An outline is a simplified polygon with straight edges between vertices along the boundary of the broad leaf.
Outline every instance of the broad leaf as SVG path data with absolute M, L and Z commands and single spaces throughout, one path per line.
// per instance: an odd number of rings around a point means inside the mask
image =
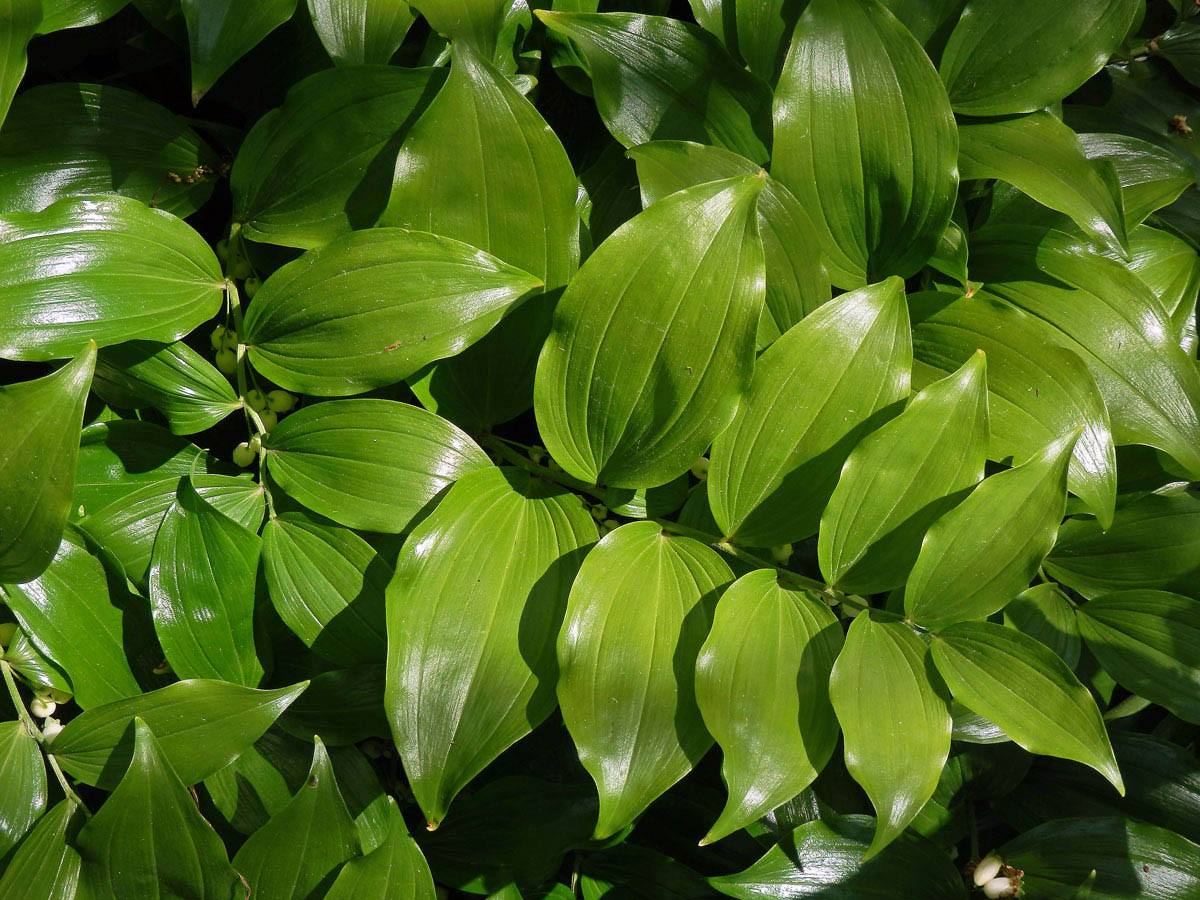
M 689 772 L 713 743 L 701 719 L 694 695 L 695 661 L 708 632 L 719 590 L 732 580 L 732 572 L 715 551 L 689 538 L 670 536 L 652 521 L 626 524 L 607 535 L 587 556 L 574 583 L 558 645 L 560 675 L 557 688 L 563 716 L 584 767 L 597 783 L 601 803 L 594 836 L 605 839 L 626 826 L 663 792 Z
M 64 799 L 48 812 L 37 824 L 12 855 L 0 878 L 0 895 L 7 900 L 49 900 L 53 898 L 74 898 L 78 884 L 81 862 L 78 852 L 70 845 L 69 839 L 79 826 L 75 816 L 78 807 L 73 801 Z
M 453 45 L 468 45 L 481 56 L 490 57 L 496 49 L 497 37 L 501 29 L 507 8 L 505 0 L 423 0 L 414 4 L 429 23 L 434 32 L 450 40 Z
M 726 590 L 717 607 L 711 631 L 697 658 L 695 689 L 697 703 L 705 725 L 723 751 L 722 774 L 729 795 L 724 810 L 704 839 L 713 842 L 751 823 L 806 789 L 834 752 L 839 728 L 827 693 L 830 671 L 842 645 L 842 629 L 828 607 L 811 593 L 792 587 L 770 570 L 758 570 L 742 577 Z
M 580 501 L 568 492 L 516 469 L 490 468 L 464 476 L 407 539 L 388 590 L 388 675 L 385 701 L 411 789 L 431 826 L 439 825 L 455 795 L 501 752 L 542 722 L 554 709 L 558 670 L 554 649 L 569 592 L 585 548 L 596 540 L 595 522 Z
M 905 25 L 922 44 L 929 46 L 930 54 L 934 52 L 935 37 L 940 35 L 943 42 L 947 35 L 945 31 L 951 20 L 957 21 L 964 0 L 882 0 L 885 6 Z
M 387 64 L 404 39 L 415 17 L 406 0 L 308 0 L 308 8 L 313 24 L 323 45 L 335 63 L 346 65 Z
M 41 0 L 42 10 L 42 18 L 38 31 L 42 34 L 96 24 L 108 19 L 127 5 L 128 0 Z
M 936 72 L 917 39 L 877 0 L 813 0 L 799 20 L 774 99 L 775 139 L 772 172 L 814 217 L 832 281 L 847 289 L 891 275 L 911 276 L 933 255 L 953 211 L 958 181 L 956 163 L 958 143 L 953 114 Z
M 4 121 L 27 66 L 26 47 L 29 41 L 39 30 L 39 24 L 42 20 L 42 5 L 40 0 L 0 0 L 0 46 L 0 124 Z
M 1200 82 L 1200 31 L 1194 22 L 1184 21 L 1154 39 L 1152 44 L 1154 52 L 1169 61 L 1174 68 L 1186 79 L 1194 85 Z
M 191 67 L 191 99 L 195 106 L 226 70 L 276 28 L 288 20 L 296 9 L 297 0 L 257 0 L 248 6 L 238 0 L 180 0 L 187 28 Z
M 409 833 L 394 799 L 389 797 L 387 818 L 388 832 L 382 844 L 364 856 L 350 860 L 342 868 L 324 900 L 436 900 L 435 887 L 424 857 Z
M 554 328 L 541 351 L 535 389 L 535 407 L 541 436 L 554 459 L 575 477 L 619 487 L 652 487 L 681 475 L 730 422 L 750 379 L 757 323 L 762 308 L 763 258 L 754 209 L 765 180 L 752 176 L 740 176 L 680 191 L 651 206 L 620 228 L 594 252 L 564 293 L 555 310 Z
M 1147 141 L 1121 134 L 1099 133 L 1078 134 L 1078 139 L 1089 159 L 1110 162 L 1115 169 L 1120 183 L 1126 229 L 1132 229 L 1142 222 L 1152 213 L 1170 204 L 1196 180 L 1190 168 L 1179 156 Z
M 1041 583 L 1029 588 L 1010 601 L 1004 608 L 1004 623 L 1038 640 L 1052 650 L 1070 667 L 1074 668 L 1079 661 L 1081 648 L 1081 640 L 1074 605 L 1057 585 L 1050 583 Z
M 1140 226 L 1131 233 L 1128 267 L 1157 297 L 1170 318 L 1173 332 L 1190 359 L 1197 347 L 1196 314 L 1197 293 L 1200 288 L 1200 258 L 1191 244 L 1168 231 L 1148 226 Z
M 0 854 L 5 854 L 16 845 L 45 810 L 47 797 L 46 772 L 40 747 L 23 722 L 17 721 L 0 722 Z
M 751 383 L 733 421 L 713 442 L 707 488 L 713 515 L 724 537 L 747 546 L 773 546 L 809 537 L 817 531 L 821 514 L 834 490 L 842 466 L 854 445 L 907 397 L 912 356 L 908 314 L 901 280 L 896 278 L 840 296 L 795 325 L 757 359 Z
M 730 52 L 744 60 L 750 71 L 772 84 L 779 73 L 795 23 L 801 11 L 798 5 L 779 0 L 691 0 L 691 6 L 697 22 L 708 31 L 720 39 Z

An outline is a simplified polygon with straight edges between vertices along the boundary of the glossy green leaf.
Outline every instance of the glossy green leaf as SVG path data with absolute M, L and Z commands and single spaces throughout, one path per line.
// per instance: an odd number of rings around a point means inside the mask
M 45 810 L 47 797 L 46 771 L 40 747 L 25 725 L 19 721 L 0 722 L 0 854 L 5 854 L 16 845 Z
M 0 358 L 43 360 L 70 357 L 86 349 L 89 339 L 101 347 L 135 338 L 169 342 L 181 337 L 218 312 L 223 292 L 223 277 L 215 255 L 202 238 L 183 221 L 129 198 L 112 196 L 60 200 L 39 213 L 11 213 L 0 218 Z
M 828 694 L 829 674 L 842 644 L 842 630 L 831 610 L 813 594 L 790 586 L 771 570 L 758 570 L 740 578 L 725 591 L 715 613 L 712 629 L 696 660 L 695 697 L 705 725 L 723 751 L 722 774 L 729 795 L 723 812 L 706 836 L 705 842 L 715 841 L 751 823 L 804 790 L 819 773 L 834 751 L 839 729 Z
M 1132 229 L 1142 222 L 1152 213 L 1174 201 L 1180 194 L 1196 181 L 1189 166 L 1178 156 L 1145 140 L 1120 134 L 1102 133 L 1084 133 L 1077 136 L 1088 159 L 1109 161 L 1115 169 L 1120 183 L 1126 229 Z
M 71 685 L 65 674 L 33 644 L 28 635 L 19 629 L 9 642 L 2 655 L 3 660 L 7 663 L 33 687 L 43 690 L 51 688 L 70 693 Z
M 81 861 L 78 852 L 69 844 L 69 838 L 78 826 L 75 813 L 78 808 L 72 800 L 62 800 L 41 819 L 12 855 L 0 878 L 0 895 L 7 900 L 66 900 L 75 896 L 79 878 Z
M 251 896 L 259 900 L 292 900 L 296 898 L 323 897 L 343 863 L 360 854 L 358 836 L 340 791 L 325 747 L 317 738 L 309 775 L 289 803 L 248 839 L 234 856 L 233 865 L 244 878 Z
M 1120 684 L 1131 692 L 1161 705 L 1186 721 L 1200 724 L 1200 601 L 1168 592 L 1147 590 L 1114 592 L 1079 606 L 1079 629 L 1089 648 L 1107 672 Z
M 900 835 L 932 795 L 950 750 L 951 722 L 946 691 L 932 666 L 927 646 L 915 632 L 904 623 L 865 612 L 856 617 L 847 634 L 845 646 L 835 662 L 829 684 L 830 696 L 844 735 L 846 766 L 853 778 L 864 788 L 879 818 L 866 858 L 874 857 Z
M 285 491 L 315 511 L 348 527 L 395 533 L 405 531 L 420 512 L 447 486 L 465 473 L 490 466 L 489 458 L 464 432 L 430 412 L 399 402 L 372 399 L 330 401 L 308 406 L 286 417 L 269 435 L 264 443 L 271 475 Z
M 981 291 L 968 299 L 937 292 L 910 296 L 915 318 L 919 307 L 927 306 L 913 326 L 914 382 L 919 388 L 953 371 L 979 349 L 985 352 L 988 362 L 989 459 L 1022 463 L 1034 458 L 1046 444 L 1076 426 L 1083 426 L 1068 472 L 1068 486 L 1106 526 L 1111 523 L 1117 490 L 1116 458 L 1108 412 L 1094 378 L 1077 351 L 1052 345 L 1045 323 Z
M 757 214 L 760 236 L 763 242 L 766 286 L 764 308 L 759 320 L 757 343 L 760 350 L 831 298 L 829 280 L 824 271 L 815 229 L 808 214 L 780 182 L 768 176 L 758 201 Z M 644 205 L 649 205 L 672 193 L 705 182 L 759 172 L 759 167 L 743 157 L 722 148 L 682 141 L 655 141 L 629 150 L 628 156 L 635 161 Z
M 733 418 L 738 400 L 750 381 L 757 321 L 762 308 L 763 256 L 753 209 L 765 180 L 752 176 L 740 176 L 679 191 L 656 203 L 622 226 L 589 257 L 556 306 L 554 327 L 541 352 L 535 389 L 535 407 L 542 438 L 553 457 L 567 472 L 586 481 L 633 488 L 661 485 L 683 473 Z
M 517 469 L 490 468 L 464 476 L 407 539 L 388 590 L 388 670 L 386 702 L 394 737 L 413 792 L 431 826 L 439 825 L 455 795 L 501 752 L 543 721 L 554 709 L 558 670 L 554 649 L 569 591 L 585 548 L 596 540 L 596 525 L 584 506 L 569 492 Z M 503 533 L 504 542 L 489 539 Z
M 71 529 L 67 531 L 48 567 L 37 578 L 23 584 L 0 588 L 0 595 L 41 651 L 61 666 L 69 678 L 74 699 L 85 709 L 142 693 L 126 659 L 125 634 L 130 620 L 142 613 L 141 603 L 126 592 L 123 585 L 111 582 L 100 560 L 88 552 Z
M 1122 250 L 1126 245 L 1126 226 L 1119 181 L 1113 168 L 1104 162 L 1089 159 L 1074 132 L 1047 111 L 1037 111 L 1024 117 L 959 122 L 959 171 L 964 180 L 996 178 L 1008 183 L 1043 205 L 1068 215 L 1077 225 L 1109 246 Z
M 956 22 L 964 0 L 882 0 L 885 6 L 905 25 L 922 44 L 929 45 L 933 44 L 935 35 L 942 34 L 942 41 L 946 37 L 947 26 L 953 24 L 951 20 Z M 931 54 L 934 48 L 930 46 Z
M 818 530 L 820 516 L 834 490 L 843 462 L 860 439 L 907 397 L 912 356 L 908 313 L 901 280 L 895 278 L 839 296 L 794 326 L 758 358 L 749 388 L 733 421 L 713 442 L 707 488 L 713 515 L 725 537 L 747 546 L 773 546 L 809 537 Z
M 917 39 L 877 0 L 813 0 L 799 20 L 774 99 L 775 137 L 771 173 L 791 189 L 802 206 L 814 216 L 830 277 L 839 287 L 850 288 L 891 275 L 911 276 L 933 255 L 953 211 L 958 181 L 956 163 L 958 142 L 953 115 L 937 74 Z
M 430 362 L 459 353 L 483 337 L 541 283 L 535 277 L 469 245 L 435 235 L 390 228 L 352 233 L 310 253 L 274 272 L 255 296 L 246 314 L 244 337 L 253 367 L 283 387 L 308 394 L 343 396 L 402 381 Z
M 694 688 L 696 658 L 707 635 L 719 590 L 733 579 L 731 571 L 715 551 L 689 538 L 668 535 L 654 522 L 634 522 L 612 531 L 588 554 L 573 585 L 558 645 L 560 673 L 557 690 L 564 721 L 578 750 L 580 760 L 597 784 L 601 804 L 594 834 L 603 839 L 625 827 L 656 798 L 690 771 L 712 744 L 696 704 Z
M 297 0 L 257 0 L 248 6 L 238 0 L 180 0 L 187 28 L 191 68 L 191 97 L 194 106 L 230 67 L 271 32 L 290 18 L 296 9 Z
M 1000 5 L 981 0 L 970 0 L 948 40 L 939 68 L 956 112 L 974 115 L 1002 115 L 1033 112 L 1061 100 L 1098 72 L 1124 38 L 1141 6 L 1139 0 L 1064 0 L 1050 5 L 1038 0 L 1020 0 Z
M 1003 608 L 1031 582 L 1053 545 L 1065 511 L 1068 464 L 1079 433 L 1078 429 L 1046 445 L 1041 454 L 1020 465 L 985 478 L 965 500 L 934 523 L 927 533 L 905 587 L 904 604 L 905 613 L 924 627 L 935 630 L 954 623 L 984 618 Z
M 135 719 L 135 744 L 130 766 L 115 789 L 80 831 L 75 843 L 83 860 L 81 878 L 85 894 L 95 900 L 120 900 L 136 897 L 148 900 L 170 900 L 187 897 L 196 900 L 230 900 L 241 881 L 230 865 L 224 843 L 201 814 L 186 786 L 180 781 L 150 729 L 142 719 Z
M 129 341 L 103 350 L 97 359 L 93 390 L 113 406 L 130 409 L 153 407 L 163 412 L 174 434 L 194 434 L 212 426 L 242 406 L 227 378 L 199 353 L 183 342 L 163 345 L 145 341 Z
M 1047 582 L 1035 585 L 1022 592 L 1004 607 L 1004 623 L 1038 640 L 1052 650 L 1070 667 L 1074 668 L 1080 657 L 1081 639 L 1073 605 L 1055 584 Z
M 801 11 L 798 5 L 776 0 L 690 0 L 697 23 L 721 40 L 731 53 L 744 60 L 751 72 L 768 82 L 774 82 L 780 70 L 795 23 Z
M 1200 32 L 1194 22 L 1184 21 L 1153 39 L 1153 52 L 1165 59 L 1186 79 L 1194 85 L 1200 82 Z
M 196 490 L 186 475 L 180 482 L 175 503 L 167 510 L 155 540 L 149 575 L 149 594 L 155 629 L 171 669 L 182 678 L 212 678 L 254 687 L 263 676 L 263 667 L 256 654 L 254 619 L 255 584 L 261 544 L 256 534 L 214 508 Z
M 386 632 L 384 618 L 384 595 L 392 568 L 366 541 L 351 530 L 325 522 L 299 511 L 290 511 L 269 519 L 263 531 L 262 562 L 270 598 L 281 619 L 305 644 L 330 661 L 344 666 L 383 661 L 386 654 Z
M 385 667 L 382 662 L 326 671 L 313 677 L 306 691 L 279 721 L 279 728 L 306 742 L 318 733 L 328 746 L 339 747 L 361 743 L 369 738 L 390 739 L 390 731 L 384 708 Z
M 6 438 L 0 448 L 0 582 L 17 583 L 32 580 L 45 570 L 57 550 L 69 514 L 78 447 L 78 433 L 96 361 L 96 349 L 93 343 L 77 358 L 51 374 L 35 380 L 0 386 L 0 419 L 6 423 Z
M 404 39 L 415 17 L 406 0 L 308 0 L 308 9 L 314 26 L 323 45 L 335 63 L 346 65 L 387 64 Z
M 210 196 L 220 163 L 216 154 L 178 115 L 138 94 L 108 85 L 59 83 L 40 85 L 23 92 L 14 103 L 0 135 L 0 203 L 6 211 L 37 212 L 62 199 L 83 194 L 119 193 L 183 217 L 195 212 Z
M 303 692 L 307 683 L 271 690 L 256 690 L 229 683 L 206 680 L 185 680 L 143 695 L 89 709 L 70 721 L 54 739 L 52 753 L 68 773 L 83 782 L 110 791 L 120 780 L 134 753 L 134 718 L 142 718 L 157 737 L 162 753 L 184 785 L 193 785 L 228 764 L 262 735 L 281 713 Z
M 1004 730 L 1016 743 L 1033 753 L 1072 759 L 1096 769 L 1123 795 L 1122 780 L 1100 713 L 1092 696 L 1060 658 L 1034 638 L 1013 629 L 986 622 L 964 622 L 950 626 L 933 637 L 932 657 L 955 698 Z
M 4 122 L 15 94 L 25 74 L 27 64 L 26 47 L 29 41 L 38 31 L 38 26 L 42 19 L 42 8 L 40 0 L 0 0 L 0 46 L 0 123 Z
M 109 18 L 126 6 L 129 0 L 41 0 L 43 14 L 38 31 L 42 34 L 48 34 L 55 31 L 97 24 Z
M 507 7 L 503 0 L 425 0 L 414 4 L 429 23 L 432 30 L 453 43 L 468 45 L 481 56 L 490 57 L 496 49 L 497 37 L 501 30 Z
M 969 289 L 968 273 L 969 251 L 967 236 L 963 228 L 952 219 L 948 224 L 939 241 L 936 249 L 926 265 L 957 281 L 965 290 Z
M 924 531 L 981 479 L 988 438 L 988 416 L 985 355 L 976 351 L 956 372 L 934 383 L 914 397 L 905 411 L 862 440 L 848 457 L 821 521 L 818 543 L 819 566 L 828 582 L 846 591 L 871 593 L 900 586 L 917 557 Z
M 1200 288 L 1200 260 L 1195 249 L 1185 240 L 1168 231 L 1140 225 L 1131 234 L 1128 268 L 1154 293 L 1170 317 L 1173 332 L 1189 357 L 1195 354 L 1197 340 L 1195 312 L 1198 292 Z
M 689 23 L 663 17 L 620 12 L 600 13 L 537 11 L 538 16 L 552 32 L 571 39 L 588 67 L 597 108 L 609 131 L 623 146 L 632 147 L 654 140 L 682 140 L 722 146 L 760 165 L 767 160 L 771 132 L 769 119 L 770 91 L 764 82 L 742 69 L 712 35 Z
M 441 84 L 444 75 L 437 69 L 354 65 L 317 73 L 292 86 L 282 107 L 261 118 L 242 143 L 230 175 L 235 221 L 241 225 L 240 233 L 252 240 L 308 249 L 318 247 L 355 228 L 370 227 L 382 212 L 400 143 Z
M 352 859 L 344 865 L 326 896 L 324 900 L 436 900 L 434 884 L 424 857 L 410 835 L 393 798 L 388 798 L 388 833 L 382 844 L 362 857 Z

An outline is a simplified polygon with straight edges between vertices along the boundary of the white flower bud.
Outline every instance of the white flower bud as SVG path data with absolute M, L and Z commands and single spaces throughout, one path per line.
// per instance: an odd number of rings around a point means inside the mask
M 246 392 L 244 399 L 245 403 L 253 410 L 260 413 L 268 408 L 268 396 L 258 389 L 252 389 Z
M 998 876 L 1002 865 L 1002 861 L 996 853 L 992 852 L 985 856 L 976 867 L 973 874 L 973 881 L 976 886 L 981 887 Z
M 33 716 L 40 718 L 50 717 L 56 711 L 57 704 L 50 700 L 36 697 L 29 703 L 29 710 Z
M 235 350 L 229 349 L 224 349 L 217 352 L 215 359 L 216 366 L 221 373 L 228 375 L 233 375 L 237 370 L 237 354 Z
M 1001 898 L 1013 896 L 1013 879 L 1006 877 L 999 877 L 991 879 L 982 886 L 983 894 L 990 900 L 997 900 Z
M 63 725 L 56 718 L 47 718 L 41 727 L 42 733 L 47 740 L 53 740 L 54 737 L 63 730 Z
M 275 428 L 278 422 L 278 417 L 276 413 L 268 410 L 259 414 L 260 419 L 265 430 L 269 432 Z

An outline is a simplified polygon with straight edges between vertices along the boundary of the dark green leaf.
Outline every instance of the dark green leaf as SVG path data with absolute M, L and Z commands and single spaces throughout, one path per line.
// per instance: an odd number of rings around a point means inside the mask
M 338 747 L 357 744 L 369 738 L 390 739 L 390 730 L 384 707 L 385 665 L 379 663 L 332 670 L 314 676 L 305 692 L 280 719 L 279 727 L 295 737 L 308 741 L 319 734 L 328 746 Z
M 326 50 L 335 63 L 347 65 L 387 64 L 404 39 L 415 17 L 406 0 L 308 0 L 308 7 L 314 26 Z
M 1195 22 L 1184 21 L 1154 39 L 1154 52 L 1169 62 L 1185 78 L 1194 85 L 1200 82 L 1200 30 Z
M 73 816 L 78 808 L 72 800 L 62 800 L 43 817 L 15 851 L 0 877 L 0 895 L 9 900 L 67 900 L 74 897 L 79 879 L 81 861 L 78 852 L 69 844 L 69 837 L 78 826 Z
M 496 49 L 497 37 L 501 29 L 507 8 L 505 0 L 423 0 L 415 4 L 435 32 L 457 45 L 466 44 L 482 56 L 489 58 Z
M 4 121 L 17 90 L 25 74 L 27 64 L 26 45 L 39 29 L 39 24 L 42 20 L 42 5 L 40 0 L 0 0 L 0 11 L 4 15 L 0 24 L 0 37 L 3 43 L 3 51 L 0 55 L 0 124 Z
M 248 6 L 238 0 L 180 0 L 188 32 L 191 67 L 191 98 L 194 106 L 231 66 L 272 31 L 291 18 L 298 0 L 257 0 Z
M 1035 638 L 1055 652 L 1070 667 L 1074 668 L 1080 657 L 1081 639 L 1073 605 L 1054 583 L 1042 583 L 1031 587 L 1017 596 L 1004 607 L 1004 623 Z
M 435 888 L 425 858 L 409 833 L 393 798 L 388 798 L 388 833 L 382 844 L 364 856 L 351 860 L 344 865 L 326 896 L 324 900 L 436 900 Z
M 46 807 L 47 791 L 45 765 L 39 745 L 25 725 L 19 721 L 0 722 L 0 855 L 6 854 L 19 841 L 42 814 Z
M 41 0 L 43 15 L 38 31 L 41 35 L 56 31 L 96 24 L 106 20 L 127 5 L 128 0 Z

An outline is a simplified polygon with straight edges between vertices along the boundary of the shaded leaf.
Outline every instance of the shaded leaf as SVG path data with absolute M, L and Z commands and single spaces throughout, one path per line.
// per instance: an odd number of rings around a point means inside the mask
M 1042 583 L 1026 589 L 1004 607 L 1004 623 L 1038 640 L 1052 650 L 1070 667 L 1074 668 L 1080 657 L 1081 639 L 1073 605 L 1054 583 Z
M 248 7 L 237 0 L 180 0 L 188 34 L 191 65 L 191 97 L 194 106 L 221 76 L 239 59 L 276 28 L 288 20 L 295 11 L 297 0 L 258 0 Z
M 388 798 L 388 831 L 383 843 L 365 855 L 348 861 L 342 868 L 324 900 L 436 900 L 435 888 L 425 858 L 410 835 L 394 799 Z
M 1132 229 L 1142 222 L 1152 213 L 1174 201 L 1182 192 L 1195 183 L 1195 178 L 1189 166 L 1177 155 L 1142 139 L 1121 134 L 1101 133 L 1083 133 L 1076 136 L 1089 159 L 1109 161 L 1115 169 L 1120 183 L 1126 229 Z

